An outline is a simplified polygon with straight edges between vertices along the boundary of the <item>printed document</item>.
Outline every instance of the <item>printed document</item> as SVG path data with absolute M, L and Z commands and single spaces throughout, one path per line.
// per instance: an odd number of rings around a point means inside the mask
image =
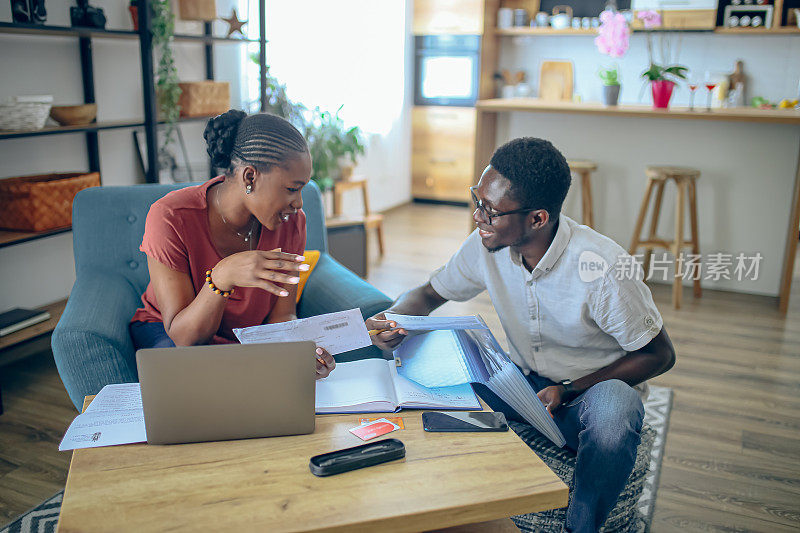
M 477 316 L 439 317 L 404 315 L 393 313 L 385 313 L 386 319 L 396 322 L 398 326 L 406 330 L 412 331 L 457 330 L 489 329 L 481 317 Z
M 114 384 L 105 386 L 83 413 L 78 415 L 70 425 L 59 446 L 59 451 L 146 442 L 146 434 L 139 382 L 138 383 Z
M 249 344 L 306 341 L 312 341 L 333 355 L 372 345 L 372 343 L 359 308 L 326 314 L 280 323 L 261 325 L 244 328 L 237 328 L 232 331 L 242 344 Z

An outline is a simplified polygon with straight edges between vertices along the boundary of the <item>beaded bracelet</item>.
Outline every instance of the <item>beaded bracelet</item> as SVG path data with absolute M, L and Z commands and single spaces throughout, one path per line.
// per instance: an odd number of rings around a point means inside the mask
M 206 271 L 206 281 L 211 290 L 215 293 L 227 298 L 234 292 L 233 288 L 228 291 L 223 291 L 216 287 L 212 280 L 211 276 L 212 272 L 212 268 Z

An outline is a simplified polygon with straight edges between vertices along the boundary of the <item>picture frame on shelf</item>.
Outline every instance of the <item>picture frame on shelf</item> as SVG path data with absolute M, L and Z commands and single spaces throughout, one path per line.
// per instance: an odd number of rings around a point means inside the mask
M 170 144 L 165 152 L 163 148 L 159 148 L 160 152 L 158 157 L 159 167 L 157 174 L 159 183 L 173 183 L 192 182 L 195 178 L 190 164 L 187 150 L 180 126 L 175 125 L 175 137 L 177 141 Z M 138 165 L 142 176 L 147 176 L 147 171 L 145 165 L 145 161 L 147 161 L 147 149 L 146 142 L 140 138 L 142 132 L 137 129 L 133 130 L 133 137 Z M 173 151 L 176 147 L 183 158 L 183 167 L 179 166 Z M 159 133 L 166 127 L 160 124 L 158 127 Z

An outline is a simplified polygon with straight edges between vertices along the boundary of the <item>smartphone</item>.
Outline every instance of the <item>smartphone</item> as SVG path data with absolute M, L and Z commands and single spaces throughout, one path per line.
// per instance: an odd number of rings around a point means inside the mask
M 497 412 L 423 412 L 422 417 L 424 431 L 435 432 L 490 432 L 507 431 L 508 427 L 506 419 L 503 413 Z

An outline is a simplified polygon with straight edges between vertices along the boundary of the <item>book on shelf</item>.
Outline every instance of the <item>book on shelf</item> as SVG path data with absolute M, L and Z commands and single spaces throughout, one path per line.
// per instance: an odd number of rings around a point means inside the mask
M 38 309 L 33 309 L 15 308 L 0 314 L 0 337 L 5 336 L 25 328 L 47 320 L 51 317 L 49 311 Z

